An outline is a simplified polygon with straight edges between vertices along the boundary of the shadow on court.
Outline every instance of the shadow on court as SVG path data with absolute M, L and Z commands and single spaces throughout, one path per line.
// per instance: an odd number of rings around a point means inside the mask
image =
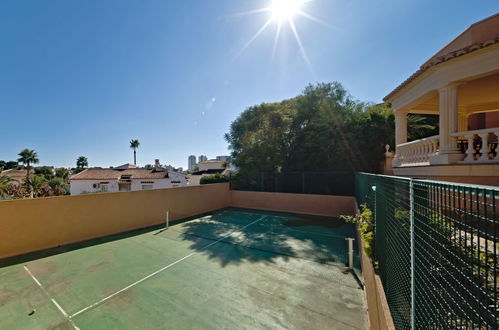
M 218 262 L 223 266 L 245 262 L 273 262 L 277 259 L 299 258 L 324 264 L 329 263 L 335 263 L 345 266 L 348 262 L 348 253 L 346 237 L 355 237 L 355 227 L 338 218 L 267 213 L 263 214 L 245 212 L 234 210 L 229 210 L 222 214 L 215 214 L 211 217 L 217 221 L 205 222 L 193 221 L 183 224 L 181 238 L 186 241 L 191 242 L 190 249 L 208 256 L 210 260 Z M 207 239 L 220 242 L 207 247 Z M 237 223 L 237 226 L 230 227 L 231 223 Z M 227 234 L 232 227 L 233 234 Z M 242 220 L 243 215 L 248 218 Z M 243 224 L 248 226 L 243 228 Z

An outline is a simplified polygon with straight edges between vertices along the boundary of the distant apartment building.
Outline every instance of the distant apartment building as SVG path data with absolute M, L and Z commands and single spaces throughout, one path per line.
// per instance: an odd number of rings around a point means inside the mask
M 216 156 L 216 160 L 219 161 L 223 161 L 227 162 L 229 160 L 229 156 L 225 155 L 221 156 Z
M 196 156 L 194 155 L 190 155 L 188 158 L 188 170 L 191 171 L 197 166 L 196 160 Z
M 187 177 L 181 173 L 170 171 L 166 168 L 157 166 L 151 169 L 141 168 L 137 168 L 131 164 L 126 164 L 115 168 L 90 168 L 70 177 L 70 191 L 71 195 L 78 195 L 83 193 L 102 192 L 108 192 L 131 191 L 181 187 L 187 185 Z
M 200 163 L 208 160 L 207 156 L 205 155 L 200 155 L 198 158 L 198 163 Z

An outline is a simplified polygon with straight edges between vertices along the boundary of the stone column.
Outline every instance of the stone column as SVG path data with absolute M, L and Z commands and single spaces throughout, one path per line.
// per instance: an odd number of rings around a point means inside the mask
M 395 112 L 395 142 L 396 146 L 407 142 L 407 113 Z
M 464 156 L 457 147 L 457 138 L 450 135 L 458 131 L 458 108 L 457 104 L 458 86 L 455 84 L 450 84 L 439 89 L 439 154 L 429 160 L 431 164 L 451 164 L 464 159 Z

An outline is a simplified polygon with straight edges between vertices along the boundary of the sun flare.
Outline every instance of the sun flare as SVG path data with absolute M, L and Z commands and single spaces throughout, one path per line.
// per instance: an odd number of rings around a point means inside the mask
M 300 8 L 304 1 L 302 0 L 273 0 L 270 9 L 273 19 L 278 21 L 287 20 L 291 19 L 295 14 L 299 12 Z
M 330 27 L 328 23 L 324 22 L 303 10 L 307 3 L 314 1 L 312 0 L 269 0 L 269 6 L 240 13 L 236 15 L 247 15 L 269 13 L 270 17 L 248 41 L 244 45 L 236 55 L 235 58 L 239 57 L 255 40 L 269 28 L 269 26 L 275 25 L 276 29 L 272 51 L 272 60 L 274 57 L 277 46 L 282 30 L 287 27 L 291 32 L 294 37 L 304 60 L 312 71 L 312 66 L 309 60 L 304 47 L 295 22 L 295 19 L 302 17 L 320 24 Z

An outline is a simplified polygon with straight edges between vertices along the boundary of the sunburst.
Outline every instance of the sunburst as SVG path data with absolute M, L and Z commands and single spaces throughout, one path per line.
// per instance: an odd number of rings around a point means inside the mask
M 237 53 L 236 58 L 240 56 L 269 26 L 274 25 L 276 26 L 276 33 L 274 39 L 272 50 L 272 58 L 274 57 L 282 30 L 287 26 L 292 32 L 304 61 L 311 69 L 311 63 L 302 42 L 297 28 L 294 19 L 297 15 L 328 26 L 330 25 L 326 23 L 308 13 L 303 10 L 304 5 L 313 0 L 271 0 L 269 6 L 262 8 L 252 10 L 238 14 L 239 15 L 245 15 L 263 13 L 271 13 L 270 17 L 258 30 L 244 45 L 241 50 Z

